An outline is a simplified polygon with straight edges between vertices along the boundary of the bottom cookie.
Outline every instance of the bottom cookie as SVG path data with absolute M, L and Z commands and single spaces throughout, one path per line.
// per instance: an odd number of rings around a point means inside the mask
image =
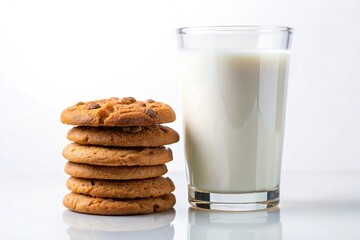
M 171 209 L 175 205 L 176 201 L 174 194 L 167 194 L 159 197 L 136 199 L 121 199 L 99 198 L 92 197 L 85 195 L 74 193 L 68 193 L 64 198 L 63 202 L 64 206 L 73 211 L 78 212 L 91 214 L 104 215 L 126 215 L 147 214 L 165 211 Z

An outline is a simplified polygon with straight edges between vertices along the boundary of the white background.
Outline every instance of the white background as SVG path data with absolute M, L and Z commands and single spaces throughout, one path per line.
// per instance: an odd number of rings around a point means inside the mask
M 62 198 L 68 191 L 64 185 L 67 177 L 63 170 L 65 162 L 61 155 L 62 148 L 68 143 L 65 136 L 70 127 L 60 123 L 60 114 L 63 109 L 77 102 L 115 96 L 133 96 L 140 99 L 151 98 L 169 103 L 177 113 L 177 122 L 168 124 L 182 134 L 182 118 L 177 58 L 176 28 L 186 26 L 256 24 L 294 26 L 293 50 L 289 80 L 288 100 L 281 194 L 281 220 L 277 226 L 279 237 L 274 239 L 359 239 L 360 193 L 359 188 L 360 150 L 360 0 L 316 0 L 288 1 L 272 0 L 185 0 L 179 1 L 157 0 L 148 1 L 70 0 L 0 0 L 0 227 L 0 239 L 64 239 L 79 237 L 71 235 L 69 225 L 63 215 L 76 222 L 84 217 L 86 223 L 95 216 L 69 213 L 61 204 Z M 168 164 L 169 174 L 176 184 L 176 217 L 169 227 L 175 227 L 175 239 L 193 239 L 189 229 L 197 227 L 188 211 L 184 165 L 183 142 L 172 145 L 175 160 Z M 210 239 L 231 239 L 234 229 L 255 237 L 265 228 L 249 228 L 246 223 L 247 215 L 237 214 L 238 220 L 222 212 L 213 224 L 206 211 L 199 226 Z M 152 215 L 114 218 L 114 222 L 120 224 L 116 230 L 124 230 L 121 222 L 142 222 Z M 90 229 L 82 232 L 90 239 L 105 239 L 90 220 Z M 169 239 L 159 230 L 146 235 L 147 239 Z M 137 232 L 115 232 L 112 239 L 128 238 Z M 250 220 L 260 214 L 260 221 L 266 212 L 255 212 L 249 215 Z M 229 222 L 230 229 L 220 221 L 229 217 L 235 222 Z M 96 216 L 102 226 L 104 217 Z M 159 221 L 162 214 L 152 216 Z
M 359 170 L 360 116 L 360 1 L 354 0 L 335 1 L 323 0 L 284 1 L 250 0 L 235 0 L 167 1 L 163 0 L 143 1 L 92 1 L 64 0 L 60 1 L 38 0 L 26 1 L 0 1 L 0 158 L 2 171 L 31 172 L 47 172 L 61 177 L 65 161 L 61 157 L 62 148 L 67 144 L 66 131 L 71 127 L 60 124 L 59 115 L 64 108 L 77 102 L 115 96 L 133 96 L 140 99 L 152 98 L 172 105 L 178 116 L 177 122 L 168 124 L 182 134 L 180 91 L 177 70 L 177 47 L 175 29 L 184 26 L 249 24 L 254 25 L 282 25 L 294 27 L 293 51 L 289 81 L 287 116 L 283 164 L 284 171 L 315 171 L 322 170 L 337 171 Z M 184 170 L 183 142 L 171 146 L 176 159 L 169 165 L 170 171 Z

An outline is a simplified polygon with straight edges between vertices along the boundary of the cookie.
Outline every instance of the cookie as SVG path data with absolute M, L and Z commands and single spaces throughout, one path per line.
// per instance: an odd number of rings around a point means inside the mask
M 98 146 L 82 145 L 75 143 L 71 143 L 63 149 L 63 157 L 72 162 L 80 163 L 84 163 L 93 165 L 110 166 L 142 166 L 157 165 L 166 163 L 172 160 L 172 153 L 171 149 L 163 147 L 146 148 L 140 147 L 135 148 L 103 147 Z
M 128 166 L 124 167 L 102 166 L 96 166 L 87 164 L 67 162 L 65 166 L 65 172 L 70 175 L 74 177 L 96 179 L 119 180 L 142 179 L 157 177 L 163 175 L 167 173 L 167 168 L 165 164 L 150 166 Z
M 147 214 L 164 211 L 171 209 L 175 205 L 176 201 L 174 194 L 168 194 L 158 197 L 151 198 L 133 199 L 120 199 L 100 198 L 96 198 L 85 195 L 74 193 L 68 193 L 64 198 L 63 202 L 64 206 L 73 211 L 84 213 L 92 214 L 105 215 L 124 215 Z
M 84 126 L 147 126 L 171 122 L 175 121 L 176 117 L 175 113 L 171 107 L 166 104 L 152 100 L 138 101 L 134 98 L 130 97 L 126 97 L 121 99 L 114 97 L 113 98 L 97 100 L 88 102 L 80 102 L 73 106 L 66 108 L 61 114 L 61 121 L 66 124 Z
M 78 178 L 74 177 L 70 177 L 66 184 L 69 190 L 76 193 L 88 195 L 93 197 L 114 198 L 141 198 L 156 197 L 168 194 L 175 190 L 175 187 L 173 183 L 170 178 L 166 178 L 160 177 L 147 179 L 137 180 L 116 181 L 114 180 L 99 180 Z
M 107 146 L 134 147 L 153 147 L 165 145 L 174 143 L 179 141 L 179 134 L 174 130 L 168 127 L 157 125 L 142 127 L 84 127 L 82 126 L 73 128 L 68 131 L 67 136 L 68 140 L 70 140 L 80 144 L 85 144 Z

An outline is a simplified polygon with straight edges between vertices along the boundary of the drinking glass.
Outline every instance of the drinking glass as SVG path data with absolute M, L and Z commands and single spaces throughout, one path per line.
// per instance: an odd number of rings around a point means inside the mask
M 293 28 L 287 27 L 267 26 L 219 26 L 217 27 L 193 27 L 177 29 L 177 33 L 181 59 L 181 73 L 185 144 L 189 203 L 194 207 L 217 210 L 242 211 L 257 210 L 270 208 L 279 204 L 280 175 L 283 143 L 289 62 Z

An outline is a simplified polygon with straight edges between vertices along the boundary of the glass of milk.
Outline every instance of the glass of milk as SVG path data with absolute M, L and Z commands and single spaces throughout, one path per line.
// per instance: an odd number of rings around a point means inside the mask
M 247 211 L 271 208 L 279 204 L 279 188 L 285 117 L 288 72 L 292 33 L 292 28 L 285 27 L 237 26 L 221 26 L 217 27 L 199 27 L 181 28 L 177 30 L 182 65 L 181 80 L 183 87 L 183 104 L 185 143 L 185 153 L 187 164 L 187 174 L 189 201 L 192 206 L 207 209 L 237 211 Z

